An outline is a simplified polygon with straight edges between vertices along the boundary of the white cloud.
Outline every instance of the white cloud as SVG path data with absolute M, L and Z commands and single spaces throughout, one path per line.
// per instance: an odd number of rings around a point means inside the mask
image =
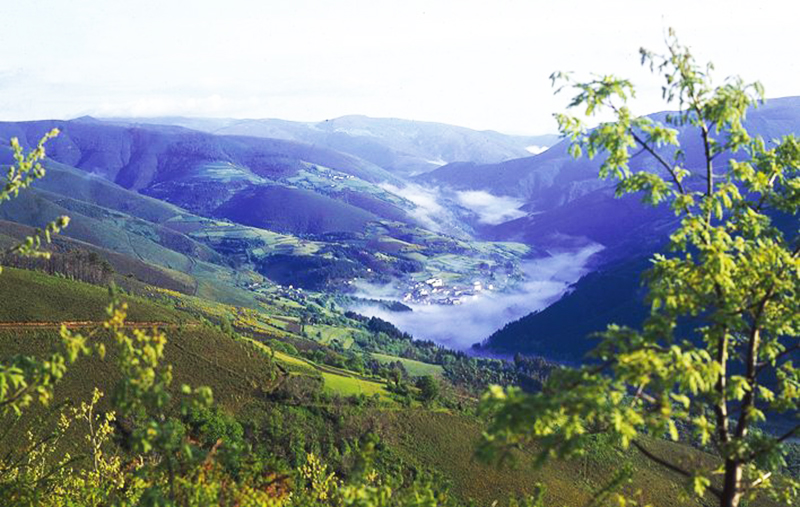
M 531 153 L 535 155 L 545 152 L 548 148 L 549 147 L 545 146 L 532 145 L 527 147 L 526 146 L 526 150 Z
M 413 203 L 416 207 L 408 213 L 425 227 L 436 232 L 444 232 L 445 228 L 443 224 L 452 220 L 451 211 L 442 203 L 457 203 L 475 213 L 480 223 L 493 225 L 524 216 L 525 212 L 518 209 L 524 204 L 523 200 L 507 196 L 496 196 L 485 191 L 454 191 L 448 188 L 430 187 L 424 187 L 413 183 L 400 187 L 384 182 L 380 187 Z
M 485 191 L 461 191 L 456 193 L 458 202 L 463 206 L 471 210 L 477 214 L 481 223 L 493 225 L 524 216 L 526 213 L 518 209 L 524 204 L 523 200 L 507 196 L 496 196 Z
M 409 214 L 427 228 L 433 231 L 442 232 L 441 219 L 449 212 L 440 204 L 441 196 L 438 188 L 428 188 L 415 184 L 408 184 L 402 188 L 388 183 L 384 183 L 379 186 L 387 191 L 406 199 L 416 206 Z

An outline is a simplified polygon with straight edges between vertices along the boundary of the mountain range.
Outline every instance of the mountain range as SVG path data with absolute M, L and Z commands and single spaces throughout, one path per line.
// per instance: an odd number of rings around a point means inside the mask
M 539 469 L 497 467 L 475 459 L 475 444 L 488 429 L 480 404 L 490 386 L 517 386 L 526 392 L 538 392 L 556 369 L 585 362 L 593 334 L 612 322 L 636 327 L 648 313 L 640 277 L 677 223 L 672 212 L 643 206 L 636 195 L 616 199 L 613 182 L 597 180 L 599 161 L 572 160 L 563 141 L 536 155 L 504 149 L 521 140 L 447 126 L 346 117 L 319 142 L 303 137 L 328 126 L 290 122 L 185 119 L 0 122 L 0 143 L 16 136 L 27 150 L 53 127 L 61 133 L 47 144 L 46 175 L 0 206 L 0 355 L 36 372 L 54 356 L 53 347 L 70 328 L 106 354 L 91 354 L 70 365 L 54 390 L 57 402 L 46 408 L 34 403 L 4 429 L 4 453 L 26 466 L 52 458 L 59 476 L 81 485 L 83 468 L 64 474 L 63 456 L 97 452 L 92 413 L 99 423 L 115 410 L 113 395 L 76 406 L 93 392 L 119 393 L 120 366 L 132 349 L 175 383 L 158 381 L 167 404 L 155 407 L 149 428 L 164 428 L 164 414 L 203 471 L 175 481 L 194 499 L 210 477 L 224 477 L 218 490 L 233 502 L 260 492 L 269 504 L 302 492 L 310 473 L 343 488 L 370 460 L 384 486 L 399 484 L 413 502 L 451 498 L 446 505 L 527 505 L 546 488 L 547 504 L 582 505 L 594 500 L 599 486 L 616 483 L 621 462 L 638 502 L 701 506 L 708 502 L 686 498 L 683 477 L 658 463 L 699 463 L 715 457 L 689 443 L 643 436 L 627 451 L 594 434 L 585 457 L 556 461 Z M 749 113 L 747 127 L 768 140 L 800 129 L 800 99 L 780 99 Z M 102 456 L 131 460 L 122 473 L 142 466 L 130 443 L 144 419 L 122 417 L 109 428 Z M 60 215 L 69 215 L 70 224 L 44 246 L 49 257 L 23 257 L 8 251 Z M 126 326 L 111 335 L 106 323 L 110 284 L 127 307 Z M 188 385 L 213 389 L 214 405 L 184 404 Z M 538 444 L 514 446 L 511 457 L 532 460 L 539 452 Z M 436 497 L 419 493 L 407 481 L 431 478 Z M 786 418 L 759 429 L 782 435 L 795 423 Z M 797 445 L 787 441 L 787 473 L 796 468 Z M 775 215 L 772 222 L 785 229 L 796 228 L 796 218 Z M 698 145 L 683 133 L 691 169 Z M 0 149 L 0 164 L 14 164 L 12 149 Z M 71 418 L 80 423 L 59 436 L 55 431 Z M 256 127 L 281 138 L 254 136 Z M 246 497 L 231 493 L 240 480 Z M 659 454 L 654 464 L 644 452 Z M 124 480 L 126 497 L 134 486 Z M 757 499 L 752 505 L 778 505 Z
M 414 293 L 415 284 L 441 279 L 451 286 L 481 284 L 508 290 L 525 277 L 521 266 L 530 259 L 599 244 L 604 249 L 590 258 L 587 275 L 559 301 L 497 331 L 482 344 L 485 351 L 509 353 L 520 352 L 575 358 L 583 352 L 582 338 L 610 320 L 635 321 L 640 317 L 638 275 L 648 256 L 662 246 L 676 219 L 669 211 L 644 207 L 636 197 L 615 198 L 613 183 L 597 179 L 599 161 L 575 160 L 567 153 L 568 143 L 553 136 L 510 136 L 433 123 L 349 116 L 316 123 L 264 120 L 168 118 L 110 119 L 80 118 L 68 121 L 1 122 L 0 141 L 16 136 L 25 147 L 33 146 L 44 133 L 57 126 L 62 133 L 47 144 L 48 174 L 30 193 L 0 207 L 0 219 L 38 228 L 57 215 L 70 215 L 74 221 L 64 233 L 74 240 L 176 273 L 194 293 L 245 306 L 254 304 L 260 294 L 247 288 L 254 283 L 292 283 L 315 290 L 354 295 L 353 280 L 395 286 L 390 298 Z M 748 114 L 746 127 L 768 140 L 800 131 L 800 97 L 771 100 Z M 680 132 L 690 170 L 699 158 L 700 141 Z M 10 163 L 10 152 L 2 151 L 0 161 Z M 568 316 L 582 316 L 563 326 Z M 633 159 L 648 169 L 651 162 Z M 611 285 L 618 289 L 610 292 L 599 289 Z M 302 275 L 313 266 L 314 276 Z
M 298 141 L 352 155 L 373 163 L 399 176 L 408 176 L 429 171 L 452 162 L 469 161 L 485 164 L 501 162 L 544 150 L 559 141 L 557 135 L 524 136 L 503 134 L 493 131 L 479 131 L 446 124 L 389 118 L 375 118 L 359 115 L 351 115 L 317 122 L 298 122 L 276 119 L 226 119 L 163 117 L 128 119 L 116 118 L 106 120 L 125 125 L 162 124 L 179 126 L 225 136 L 243 136 Z

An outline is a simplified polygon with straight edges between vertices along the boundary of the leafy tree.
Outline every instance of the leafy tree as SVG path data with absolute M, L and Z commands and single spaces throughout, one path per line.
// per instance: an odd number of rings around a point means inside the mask
M 492 387 L 482 405 L 492 415 L 485 451 L 535 438 L 541 445 L 541 459 L 581 453 L 594 432 L 610 432 L 622 446 L 633 445 L 653 460 L 686 477 L 695 494 L 713 493 L 721 506 L 736 506 L 761 490 L 790 504 L 797 499 L 800 483 L 795 479 L 773 475 L 783 465 L 786 441 L 798 433 L 800 371 L 793 363 L 798 351 L 800 268 L 796 217 L 800 195 L 800 144 L 792 134 L 776 141 L 750 136 L 743 123 L 748 110 L 764 100 L 761 86 L 733 78 L 716 87 L 711 82 L 712 65 L 701 67 L 670 31 L 666 56 L 641 49 L 642 63 L 664 78 L 663 99 L 677 111 L 660 119 L 635 116 L 627 105 L 635 90 L 628 80 L 599 75 L 584 83 L 558 72 L 551 79 L 576 93 L 568 108 L 582 108 L 587 116 L 610 112 L 614 119 L 589 130 L 582 120 L 567 114 L 556 115 L 562 134 L 572 139 L 571 152 L 575 157 L 603 155 L 599 176 L 616 180 L 616 195 L 639 192 L 647 205 L 669 205 L 681 223 L 670 237 L 670 252 L 655 255 L 646 276 L 650 314 L 640 330 L 610 324 L 592 354 L 592 363 L 579 369 L 564 369 L 554 372 L 540 393 L 528 396 L 517 389 Z M 648 449 L 643 434 L 678 439 L 692 436 L 719 456 L 719 467 L 707 470 L 672 462 Z M 679 142 L 697 136 L 703 151 L 701 164 L 689 164 Z M 791 429 L 776 435 L 753 430 L 770 417 L 791 421 Z M 784 231 L 775 225 L 779 219 L 790 224 Z
M 426 375 L 418 378 L 416 382 L 416 386 L 420 391 L 420 396 L 421 400 L 427 403 L 435 400 L 440 395 L 440 387 L 438 382 L 432 375 Z

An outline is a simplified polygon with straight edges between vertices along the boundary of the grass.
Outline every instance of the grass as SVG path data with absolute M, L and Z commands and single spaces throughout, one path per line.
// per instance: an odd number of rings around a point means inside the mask
M 52 166 L 47 178 L 42 180 L 32 189 L 0 207 L 0 217 L 34 227 L 41 227 L 52 218 L 61 215 L 71 216 L 70 226 L 64 230 L 63 235 L 164 269 L 162 273 L 137 266 L 138 271 L 129 271 L 123 266 L 120 272 L 147 275 L 144 283 L 159 284 L 159 279 L 173 278 L 166 287 L 241 306 L 257 306 L 252 294 L 237 285 L 238 273 L 223 264 L 223 257 L 206 242 L 202 242 L 183 232 L 217 228 L 218 222 L 194 216 L 172 205 L 124 189 L 104 180 L 90 176 L 81 171 L 57 164 L 47 162 Z M 225 168 L 221 166 L 210 168 L 218 171 Z
M 363 380 L 358 378 L 339 375 L 327 372 L 322 372 L 326 391 L 343 396 L 359 395 L 362 394 L 369 396 L 377 394 L 385 401 L 390 400 L 389 395 L 384 386 L 380 383 Z
M 89 202 L 155 223 L 162 223 L 181 213 L 181 209 L 168 203 L 128 190 L 102 178 L 78 169 L 48 159 L 46 163 L 47 169 L 47 177 L 36 182 L 36 187 L 54 193 Z
M 232 414 L 267 410 L 264 394 L 271 392 L 281 376 L 266 350 L 251 340 L 227 334 L 214 327 L 192 319 L 191 315 L 139 297 L 124 297 L 129 303 L 128 322 L 168 322 L 166 330 L 167 340 L 164 363 L 172 366 L 173 379 L 172 392 L 177 395 L 182 384 L 212 388 L 216 404 Z M 99 321 L 105 320 L 109 294 L 103 288 L 35 272 L 5 268 L 0 276 L 0 321 L 23 324 L 0 328 L 0 358 L 20 354 L 45 357 L 55 349 L 59 340 L 58 330 L 54 328 L 27 328 L 24 322 Z M 107 351 L 105 358 L 94 356 L 81 358 L 69 368 L 66 375 L 56 388 L 56 399 L 77 402 L 89 400 L 95 386 L 106 394 L 99 410 L 109 410 L 111 394 L 119 378 L 117 346 L 107 331 L 103 331 L 98 323 L 96 330 L 91 327 L 80 331 L 94 341 L 102 341 Z M 48 410 L 38 405 L 29 411 L 17 427 L 21 431 Z M 208 304 L 215 308 L 222 305 Z
M 419 245 L 406 242 L 392 237 L 382 236 L 368 243 L 368 246 L 373 249 L 383 252 L 394 254 L 417 251 L 424 248 Z
M 635 469 L 632 486 L 627 489 L 629 494 L 640 489 L 645 500 L 660 507 L 697 506 L 704 504 L 682 498 L 681 478 L 652 463 L 636 451 L 599 453 L 588 459 L 554 460 L 544 467 L 537 469 L 531 465 L 535 449 L 531 448 L 513 453 L 514 460 L 503 466 L 486 464 L 476 459 L 475 449 L 483 428 L 479 420 L 467 415 L 418 409 L 374 412 L 371 416 L 380 419 L 380 436 L 399 453 L 402 458 L 423 467 L 438 470 L 441 479 L 451 484 L 451 492 L 464 502 L 472 498 L 478 505 L 507 504 L 508 497 L 532 494 L 537 483 L 546 485 L 545 504 L 549 506 L 578 506 L 587 504 L 593 491 L 607 483 L 624 462 L 630 461 Z M 655 442 L 669 459 L 697 458 L 698 452 L 676 444 Z
M 325 390 L 329 393 L 344 396 L 358 395 L 363 394 L 368 396 L 379 395 L 382 401 L 390 401 L 391 399 L 383 384 L 356 377 L 354 373 L 328 366 L 321 366 L 309 361 L 280 352 L 275 350 L 275 360 L 283 364 L 293 371 L 302 374 L 310 374 L 319 375 L 323 378 Z
M 197 288 L 196 295 L 202 298 L 238 306 L 257 307 L 257 301 L 254 293 L 238 287 L 240 280 L 246 280 L 250 278 L 251 272 L 244 270 L 235 270 L 210 263 L 196 260 L 186 271 L 197 280 Z
M 400 361 L 407 372 L 413 377 L 417 377 L 429 375 L 434 376 L 442 376 L 444 370 L 442 366 L 433 364 L 425 363 L 420 361 L 383 354 L 377 353 L 371 353 L 372 357 L 382 363 L 387 363 Z
M 385 202 L 401 207 L 404 205 L 404 200 L 376 185 L 359 178 L 347 178 L 344 173 L 321 165 L 315 165 L 299 171 L 295 175 L 285 180 L 296 187 L 323 192 L 341 192 L 347 190 L 366 194 Z M 334 179 L 335 176 L 344 177 L 344 179 Z
M 32 271 L 4 268 L 0 278 L 0 322 L 50 322 L 73 321 L 103 321 L 106 317 L 106 309 L 109 303 L 108 291 L 100 287 Z M 182 319 L 178 313 L 161 305 L 139 297 L 125 296 L 123 300 L 129 303 L 128 319 L 133 322 L 178 322 Z
M 275 359 L 284 364 L 289 366 L 296 371 L 301 371 L 310 373 L 316 371 L 313 365 L 306 360 L 289 355 L 279 351 L 274 351 Z
M 326 345 L 331 345 L 335 340 L 339 343 L 343 349 L 347 350 L 352 346 L 354 341 L 352 337 L 353 329 L 344 327 L 325 325 L 306 325 L 306 331 L 308 336 Z
M 266 354 L 244 341 L 235 339 L 211 327 L 205 326 L 171 328 L 166 331 L 168 340 L 165 350 L 165 364 L 172 365 L 173 381 L 171 387 L 172 394 L 177 396 L 182 385 L 207 386 L 212 389 L 215 402 L 226 411 L 234 415 L 255 409 L 265 410 L 266 406 L 262 403 L 263 394 L 271 391 L 277 381 L 276 372 Z M 56 387 L 55 395 L 57 400 L 68 399 L 76 403 L 89 400 L 95 386 L 106 395 L 99 408 L 104 411 L 111 409 L 110 400 L 115 386 L 120 377 L 119 370 L 116 364 L 118 356 L 116 346 L 108 333 L 100 333 L 91 340 L 101 340 L 106 346 L 107 353 L 104 359 L 94 356 L 81 358 L 69 368 L 65 377 Z M 54 330 L 4 330 L 0 331 L 0 355 L 26 354 L 41 357 L 51 351 L 58 339 L 58 332 Z M 26 418 L 19 427 L 27 427 L 34 418 L 45 413 L 46 409 L 38 405 L 26 412 Z
M 320 250 L 325 244 L 318 242 L 304 240 L 288 234 L 283 234 L 257 228 L 222 221 L 202 220 L 193 220 L 194 225 L 189 233 L 191 237 L 208 244 L 218 247 L 226 242 L 234 240 L 248 243 L 252 254 L 258 257 L 274 254 L 311 255 Z M 189 229 L 188 225 L 181 225 L 175 227 Z
M 57 235 L 52 238 L 53 244 L 44 246 L 46 250 L 57 253 L 56 254 L 75 251 L 84 251 L 93 252 L 110 263 L 116 274 L 115 278 L 118 284 L 124 279 L 133 278 L 144 283 L 193 295 L 196 289 L 196 281 L 190 276 L 185 273 L 144 262 L 136 258 L 99 247 L 61 235 Z M 0 220 L 0 248 L 6 248 L 18 244 L 35 233 L 35 229 L 21 224 Z
M 229 162 L 217 161 L 219 162 L 210 162 L 201 164 L 195 167 L 194 173 L 193 177 L 215 180 L 221 184 L 225 184 L 234 181 L 244 181 L 254 183 L 263 183 L 265 179 L 256 175 L 246 167 L 235 165 Z

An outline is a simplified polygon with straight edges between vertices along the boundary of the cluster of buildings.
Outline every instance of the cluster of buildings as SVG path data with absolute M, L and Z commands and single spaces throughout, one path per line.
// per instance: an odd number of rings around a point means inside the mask
M 287 298 L 297 300 L 304 300 L 306 296 L 303 292 L 302 288 L 291 285 L 286 286 L 278 284 L 276 287 L 278 295 Z
M 317 171 L 317 172 L 326 177 L 335 181 L 339 181 L 350 180 L 356 178 L 352 175 L 335 172 L 332 170 L 324 168 L 317 166 L 313 166 Z
M 471 286 L 465 285 L 447 286 L 441 278 L 431 278 L 422 282 L 417 282 L 404 294 L 403 301 L 405 303 L 433 305 L 431 304 L 444 305 L 459 305 L 471 298 L 475 297 L 480 293 L 486 290 L 490 291 L 495 289 L 492 284 L 484 285 L 482 281 L 474 281 Z
M 273 285 L 265 283 L 254 282 L 244 285 L 244 287 L 261 295 L 269 297 L 280 297 L 293 300 L 299 302 L 303 302 L 307 297 L 307 295 L 302 288 L 291 285 L 285 286 L 286 285 L 276 284 Z

